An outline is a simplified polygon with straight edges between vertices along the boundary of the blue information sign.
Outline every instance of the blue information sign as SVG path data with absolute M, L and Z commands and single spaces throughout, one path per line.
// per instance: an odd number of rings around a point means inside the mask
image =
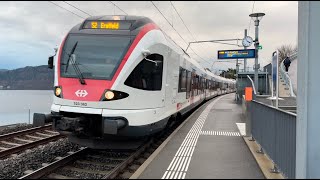
M 237 59 L 250 58 L 254 58 L 256 57 L 256 53 L 255 49 L 245 49 L 241 50 L 222 50 L 218 51 L 218 59 Z

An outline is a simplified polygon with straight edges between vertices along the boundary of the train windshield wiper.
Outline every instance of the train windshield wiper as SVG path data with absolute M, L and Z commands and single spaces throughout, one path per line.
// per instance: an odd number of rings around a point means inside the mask
M 68 59 L 66 63 L 65 74 L 67 71 L 68 67 L 71 56 L 74 52 L 77 46 L 78 42 L 78 40 L 74 45 L 69 55 Z
M 82 73 L 79 68 L 78 64 L 76 64 L 76 56 L 75 54 L 71 54 L 72 64 L 75 71 L 79 79 L 80 83 L 84 85 L 86 84 Z M 70 58 L 69 59 L 70 61 Z
M 66 74 L 69 65 L 69 61 L 71 60 L 73 67 L 78 77 L 81 84 L 86 84 L 83 76 L 77 64 L 76 63 L 76 54 L 75 56 L 74 52 L 77 46 L 78 42 L 78 40 L 74 45 L 70 53 L 66 64 L 65 72 Z

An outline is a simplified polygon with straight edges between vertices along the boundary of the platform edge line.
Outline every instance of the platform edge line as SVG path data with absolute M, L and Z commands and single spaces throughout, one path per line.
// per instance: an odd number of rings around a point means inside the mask
M 135 172 L 129 179 L 138 179 L 138 178 L 144 171 L 154 159 L 162 150 L 172 138 L 191 118 L 194 115 L 200 110 L 202 106 L 201 106 L 192 113 L 177 129 L 161 144 L 150 156 Z M 210 105 L 211 101 L 210 103 L 211 100 L 207 102 L 204 104 Z M 211 99 L 213 100 L 217 99 L 215 98 Z M 202 110 L 204 111 L 206 107 Z M 225 96 L 224 94 L 222 97 Z M 216 97 L 218 97 L 217 95 Z

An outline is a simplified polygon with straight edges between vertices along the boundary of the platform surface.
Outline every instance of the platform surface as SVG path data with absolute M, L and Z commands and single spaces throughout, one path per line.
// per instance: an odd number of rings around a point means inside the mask
M 245 142 L 242 136 L 244 132 L 242 128 L 241 111 L 241 106 L 236 104 L 234 100 L 235 94 L 228 94 L 211 100 L 206 103 L 197 111 L 187 119 L 183 127 L 177 131 L 177 132 L 160 152 L 138 177 L 140 179 L 204 179 L 230 178 L 235 179 L 263 179 L 265 178 Z

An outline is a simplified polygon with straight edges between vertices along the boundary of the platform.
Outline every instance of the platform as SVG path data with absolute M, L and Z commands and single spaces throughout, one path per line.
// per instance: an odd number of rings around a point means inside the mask
M 207 102 L 190 116 L 185 122 L 183 126 L 169 139 L 167 143 L 159 152 L 155 157 L 152 157 L 149 163 L 144 163 L 132 177 L 140 179 L 195 179 L 199 178 L 203 179 L 212 178 L 232 178 L 243 179 L 248 178 L 263 179 L 265 178 L 241 135 L 245 132 L 241 127 L 242 123 L 241 116 L 241 106 L 236 104 L 234 98 L 235 94 L 230 94 L 215 98 Z

